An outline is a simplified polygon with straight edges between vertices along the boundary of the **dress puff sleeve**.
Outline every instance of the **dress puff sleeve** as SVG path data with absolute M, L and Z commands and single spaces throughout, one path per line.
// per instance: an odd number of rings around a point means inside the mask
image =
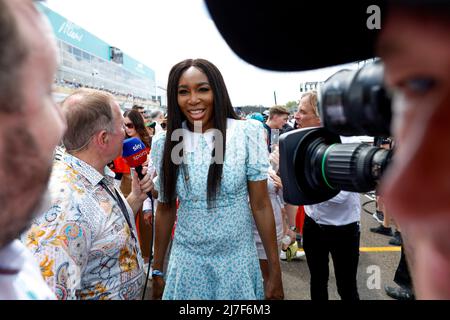
M 150 160 L 155 169 L 156 175 L 153 181 L 155 190 L 158 192 L 158 201 L 162 203 L 161 184 L 160 179 L 162 172 L 162 161 L 164 149 L 165 140 L 166 136 L 166 132 L 165 131 L 158 134 L 152 141 L 152 145 L 150 155 Z
M 247 154 L 247 160 L 246 162 L 247 168 L 246 172 L 248 181 L 259 181 L 268 179 L 269 160 L 269 156 L 267 148 L 266 135 L 265 130 L 261 122 L 251 119 L 245 120 L 245 131 Z

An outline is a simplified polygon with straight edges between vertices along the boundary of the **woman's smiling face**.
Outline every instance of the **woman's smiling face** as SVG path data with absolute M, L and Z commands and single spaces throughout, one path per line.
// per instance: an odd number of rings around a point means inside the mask
M 181 76 L 178 85 L 177 98 L 178 96 L 178 104 L 182 112 L 188 121 L 188 126 L 192 129 L 194 126 L 194 122 L 201 122 L 203 132 L 213 127 L 214 97 L 208 78 L 202 71 L 195 67 L 189 67 Z

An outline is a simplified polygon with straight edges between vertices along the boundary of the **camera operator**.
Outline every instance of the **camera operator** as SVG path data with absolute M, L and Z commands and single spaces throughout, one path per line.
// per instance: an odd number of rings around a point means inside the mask
M 338 195 L 327 201 L 318 204 L 305 206 L 305 220 L 303 230 L 303 246 L 311 276 L 310 283 L 311 300 L 328 300 L 329 254 L 331 253 L 334 265 L 337 289 L 342 300 L 359 300 L 359 295 L 357 289 L 357 271 L 359 259 L 360 227 L 360 205 L 359 194 L 345 191 L 341 191 Z M 313 91 L 304 94 L 300 101 L 298 113 L 300 126 L 304 128 L 317 126 L 321 124 L 317 103 L 317 93 Z M 349 143 L 352 138 L 347 138 Z

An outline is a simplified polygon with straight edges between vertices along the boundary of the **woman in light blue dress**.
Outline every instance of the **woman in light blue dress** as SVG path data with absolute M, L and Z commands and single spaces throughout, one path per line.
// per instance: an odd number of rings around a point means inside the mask
M 170 73 L 167 89 L 168 97 L 168 119 L 167 133 L 163 133 L 154 138 L 151 154 L 152 160 L 157 170 L 155 182 L 159 204 L 156 216 L 155 254 L 153 266 L 153 297 L 178 300 L 203 299 L 211 300 L 282 299 L 283 295 L 273 212 L 267 190 L 268 158 L 262 124 L 253 120 L 239 120 L 233 110 L 224 81 L 218 69 L 211 62 L 201 59 L 183 61 L 174 66 Z M 270 276 L 265 284 L 262 279 L 252 228 L 252 212 L 268 257 Z M 166 276 L 163 272 L 164 259 L 176 216 L 177 222 Z M 176 198 L 180 208 L 176 211 Z

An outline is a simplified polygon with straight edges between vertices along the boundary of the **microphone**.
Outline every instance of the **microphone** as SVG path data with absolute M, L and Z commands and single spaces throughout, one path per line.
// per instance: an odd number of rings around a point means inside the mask
M 123 151 L 122 156 L 130 167 L 135 168 L 140 180 L 144 178 L 144 176 L 142 173 L 142 165 L 147 159 L 147 154 L 146 148 L 143 142 L 137 138 L 133 137 L 124 140 L 123 145 Z M 149 192 L 146 194 L 152 199 L 151 192 Z
M 144 175 L 142 173 L 142 164 L 146 161 L 147 157 L 147 153 L 146 148 L 143 142 L 140 139 L 132 137 L 124 140 L 123 145 L 123 151 L 122 156 L 125 160 L 128 165 L 136 170 L 140 179 L 144 178 Z M 152 234 L 150 244 L 149 260 L 147 274 L 144 289 L 142 295 L 142 300 L 144 300 L 145 295 L 149 276 L 153 258 L 153 243 L 155 228 L 153 227 L 154 215 L 154 205 L 152 196 L 151 192 L 147 192 L 147 196 L 148 196 L 151 202 L 151 209 L 152 221 L 151 219 L 152 230 L 151 228 Z

